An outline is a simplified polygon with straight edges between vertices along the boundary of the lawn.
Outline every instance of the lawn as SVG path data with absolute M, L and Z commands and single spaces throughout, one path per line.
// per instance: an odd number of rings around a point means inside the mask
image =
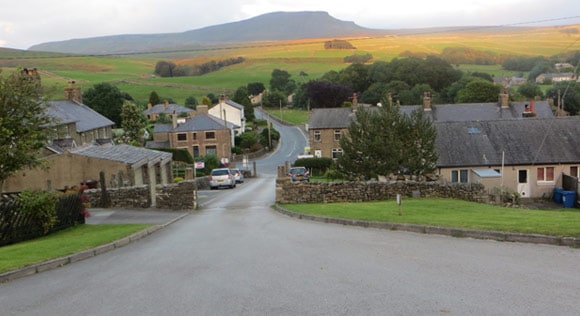
M 291 124 L 297 125 L 301 125 L 305 124 L 308 120 L 311 113 L 305 110 L 293 109 L 281 108 L 283 109 L 267 108 L 264 109 L 271 115 L 282 120 Z
M 126 224 L 124 225 L 80 225 L 46 236 L 36 239 L 15 244 L 0 247 L 0 273 L 9 271 L 37 263 L 69 255 L 98 246 L 106 244 L 130 235 L 150 226 L 143 224 Z
M 386 222 L 405 223 L 470 229 L 539 234 L 557 236 L 580 237 L 580 209 L 534 210 L 502 207 L 459 200 L 443 199 L 404 199 L 402 203 L 402 216 L 398 216 L 398 206 L 394 200 L 373 202 L 355 203 L 343 203 L 287 204 L 282 206 L 288 210 L 300 213 L 329 217 Z

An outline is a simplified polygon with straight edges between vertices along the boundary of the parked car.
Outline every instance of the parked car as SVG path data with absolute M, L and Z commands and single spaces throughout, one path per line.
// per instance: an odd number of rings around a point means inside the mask
M 209 177 L 210 187 L 212 190 L 217 189 L 220 187 L 224 187 L 235 188 L 236 186 L 236 182 L 234 176 L 229 168 L 218 168 L 212 170 Z
M 300 181 L 309 182 L 309 174 L 308 170 L 304 167 L 291 167 L 289 171 L 288 176 L 292 178 L 292 181 L 295 182 Z
M 237 183 L 243 183 L 244 181 L 244 177 L 240 169 L 236 168 L 232 168 L 231 171 L 233 175 L 236 182 Z

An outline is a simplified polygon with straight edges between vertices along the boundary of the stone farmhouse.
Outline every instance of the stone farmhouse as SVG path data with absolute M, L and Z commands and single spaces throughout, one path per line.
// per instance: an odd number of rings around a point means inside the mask
M 48 101 L 47 114 L 57 119 L 55 125 L 45 128 L 48 135 L 48 142 L 42 153 L 46 168 L 40 169 L 27 169 L 16 173 L 5 181 L 3 190 L 9 192 L 28 190 L 54 190 L 86 183 L 95 183 L 99 180 L 101 170 L 105 175 L 105 180 L 109 186 L 128 186 L 150 184 L 166 184 L 171 182 L 171 154 L 152 150 L 125 145 L 114 145 L 112 138 L 112 128 L 114 123 L 82 103 L 80 88 L 72 81 L 65 89 L 65 99 L 60 101 Z
M 505 187 L 519 193 L 523 197 L 541 197 L 552 192 L 554 188 L 562 185 L 562 174 L 579 177 L 580 156 L 580 117 L 555 117 L 548 101 L 509 102 L 509 96 L 505 91 L 500 94 L 497 103 L 450 104 L 432 105 L 430 96 L 425 93 L 423 105 L 400 107 L 401 111 L 408 114 L 416 110 L 422 110 L 432 121 L 437 131 L 436 149 L 439 156 L 437 163 L 437 173 L 441 181 L 461 183 L 481 183 L 490 189 L 494 187 Z M 314 156 L 337 158 L 343 153 L 338 140 L 345 133 L 359 106 L 355 99 L 351 108 L 314 109 L 308 122 L 309 145 Z
M 159 124 L 155 125 L 153 133 L 153 141 L 147 142 L 146 148 L 176 148 L 187 149 L 194 158 L 199 156 L 216 155 L 221 161 L 230 162 L 231 151 L 234 144 L 234 130 L 240 127 L 209 114 L 208 109 L 206 105 L 197 105 L 197 115 L 192 117 L 179 119 L 173 115 L 172 124 Z
M 565 81 L 574 81 L 578 80 L 574 73 L 566 72 L 568 73 L 550 73 L 540 74 L 540 75 L 536 77 L 536 83 L 542 84 L 546 82 L 550 82 L 555 83 Z

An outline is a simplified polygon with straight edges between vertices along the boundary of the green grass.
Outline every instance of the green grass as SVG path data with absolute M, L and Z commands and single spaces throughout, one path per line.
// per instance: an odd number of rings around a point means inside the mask
M 300 125 L 304 125 L 308 120 L 311 113 L 305 110 L 293 109 L 281 108 L 283 109 L 268 108 L 264 109 L 271 115 L 291 124 Z
M 542 210 L 533 210 L 502 207 L 458 200 L 444 199 L 404 199 L 402 203 L 402 216 L 398 216 L 398 207 L 395 201 L 366 202 L 362 203 L 345 203 L 287 204 L 282 207 L 295 212 L 330 217 L 385 222 L 405 223 L 469 229 L 538 234 L 558 236 L 580 237 L 580 210 L 574 209 Z
M 76 253 L 91 248 L 109 243 L 137 232 L 150 226 L 145 224 L 125 224 L 123 225 L 80 225 L 46 236 L 40 238 L 11 245 L 0 247 L 0 273 L 16 269 L 30 265 Z

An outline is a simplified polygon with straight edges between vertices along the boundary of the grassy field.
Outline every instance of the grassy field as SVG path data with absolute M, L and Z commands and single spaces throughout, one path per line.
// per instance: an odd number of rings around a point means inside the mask
M 16 269 L 37 263 L 73 254 L 83 250 L 106 244 L 127 236 L 150 226 L 142 224 L 128 224 L 126 225 L 82 225 L 74 227 L 40 238 L 11 245 L 0 247 L 0 273 Z
M 386 222 L 406 223 L 470 229 L 539 234 L 557 236 L 580 237 L 580 211 L 576 209 L 534 210 L 501 207 L 458 200 L 442 199 L 404 199 L 402 203 L 402 216 L 398 216 L 398 206 L 395 201 L 388 201 L 357 203 L 340 203 L 290 204 L 282 205 L 287 209 L 295 212 L 329 217 Z
M 448 33 L 420 31 L 407 35 L 394 35 L 378 37 L 346 38 L 358 49 L 354 50 L 324 50 L 324 43 L 327 39 L 316 39 L 270 42 L 246 43 L 237 46 L 219 47 L 176 52 L 114 56 L 69 56 L 52 53 L 45 53 L 0 49 L 0 68 L 11 69 L 18 67 L 35 67 L 41 70 L 43 84 L 53 88 L 49 98 L 62 99 L 62 89 L 69 80 L 75 80 L 84 89 L 101 82 L 110 82 L 117 85 L 121 90 L 130 94 L 142 104 L 146 104 L 150 91 L 155 91 L 162 97 L 171 98 L 182 105 L 186 97 L 193 96 L 199 99 L 210 92 L 216 95 L 230 92 L 251 82 L 261 82 L 267 85 L 273 69 L 282 69 L 288 71 L 296 81 L 300 82 L 299 72 L 305 72 L 309 76 L 304 80 L 314 79 L 331 70 L 339 70 L 346 67 L 343 58 L 347 55 L 369 53 L 377 60 L 389 61 L 405 51 L 420 53 L 438 54 L 447 47 L 468 47 L 473 49 L 514 55 L 533 56 L 550 56 L 580 49 L 579 35 L 569 30 L 579 30 L 579 25 L 563 27 L 523 28 L 500 29 L 488 28 L 475 32 L 460 32 Z M 243 56 L 247 61 L 203 76 L 194 77 L 158 78 L 151 76 L 158 60 L 170 60 L 178 64 L 194 64 L 214 60 L 221 60 Z M 471 71 L 483 71 L 498 75 L 508 75 L 498 66 L 465 66 Z
M 283 109 L 268 108 L 264 109 L 271 115 L 291 124 L 297 125 L 301 125 L 305 124 L 308 120 L 310 114 L 311 113 L 305 110 L 293 109 L 281 108 Z

